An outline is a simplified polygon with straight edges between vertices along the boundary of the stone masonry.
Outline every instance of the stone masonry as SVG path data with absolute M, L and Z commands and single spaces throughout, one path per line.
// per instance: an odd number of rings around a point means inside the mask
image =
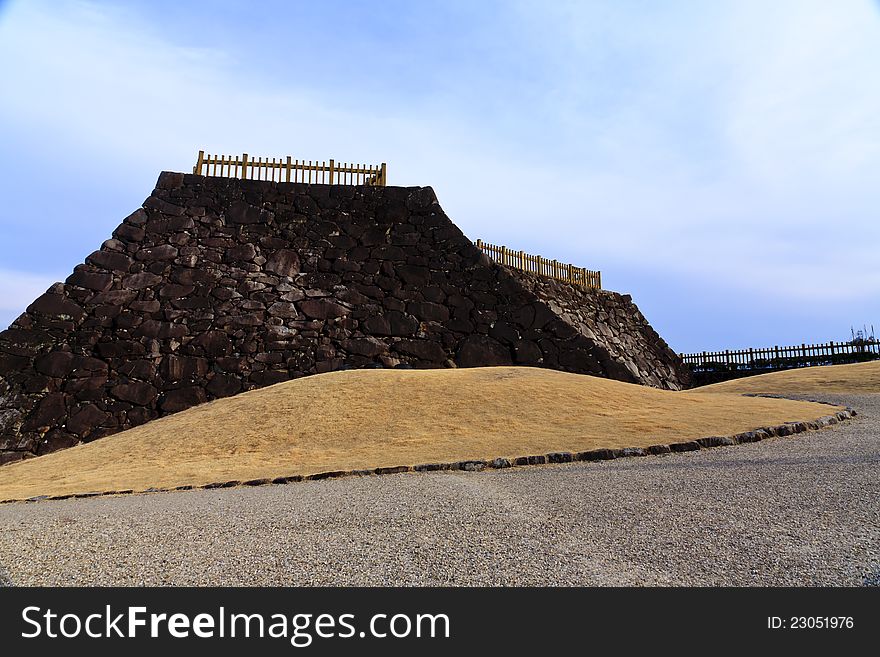
M 674 389 L 684 386 L 687 375 L 678 359 L 625 295 L 582 290 L 492 264 L 444 214 L 431 188 L 329 186 L 228 179 L 163 172 L 152 195 L 65 282 L 55 284 L 0 335 L 0 464 L 93 440 L 208 401 L 298 377 L 345 368 L 396 367 L 436 368 L 511 365 L 540 366 Z

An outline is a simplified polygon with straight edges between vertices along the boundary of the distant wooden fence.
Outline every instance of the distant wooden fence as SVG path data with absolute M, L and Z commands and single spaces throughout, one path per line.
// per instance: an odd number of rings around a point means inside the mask
M 721 365 L 745 369 L 761 369 L 800 366 L 800 365 L 830 363 L 868 359 L 880 356 L 880 341 L 873 339 L 838 343 L 833 341 L 826 343 L 765 348 L 721 351 L 680 354 L 682 361 L 693 369 L 711 369 Z
M 366 165 L 346 163 L 337 163 L 333 158 L 328 161 L 311 161 L 292 159 L 289 155 L 285 158 L 251 157 L 246 153 L 232 156 L 207 154 L 203 151 L 199 151 L 196 164 L 193 168 L 193 173 L 197 175 L 216 176 L 269 181 L 327 184 L 386 186 L 387 181 L 386 164 L 376 165 Z
M 479 249 L 497 263 L 550 278 L 556 279 L 590 289 L 601 289 L 601 272 L 578 267 L 537 256 L 527 254 L 522 251 L 514 251 L 506 247 L 486 243 L 478 239 L 475 243 Z

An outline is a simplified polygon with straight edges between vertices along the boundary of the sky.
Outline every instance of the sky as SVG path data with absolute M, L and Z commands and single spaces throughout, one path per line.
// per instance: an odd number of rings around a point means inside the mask
M 595 1 L 532 0 L 435 1 L 141 1 L 0 0 L 0 324 L 6 326 L 54 281 L 63 280 L 150 194 L 160 170 L 191 171 L 198 151 L 388 164 L 389 185 L 432 185 L 446 213 L 468 236 L 601 271 L 605 288 L 630 294 L 657 331 L 679 352 L 849 340 L 851 326 L 880 325 L 880 76 L 880 3 L 868 0 Z

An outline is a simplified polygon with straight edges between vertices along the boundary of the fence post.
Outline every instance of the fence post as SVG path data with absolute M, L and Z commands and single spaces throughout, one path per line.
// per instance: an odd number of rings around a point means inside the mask
M 483 249 L 483 244 L 481 239 L 477 239 L 476 242 L 476 246 L 481 252 Z
M 331 158 L 329 162 L 329 184 L 334 184 L 334 178 L 335 160 Z
M 536 256 L 537 262 L 537 272 L 539 275 L 543 275 L 543 261 L 542 256 L 538 255 Z
M 193 173 L 197 175 L 201 175 L 202 164 L 204 157 L 204 151 L 200 150 L 198 154 L 197 162 L 193 169 Z
M 381 165 L 380 180 L 380 186 L 386 186 L 387 182 L 387 174 L 386 163 L 383 162 Z
M 291 182 L 291 170 L 292 166 L 291 161 L 291 156 L 287 156 L 286 161 L 286 182 Z
M 244 152 L 242 159 L 242 177 L 243 179 L 247 179 L 247 174 L 246 169 L 248 162 L 248 154 Z

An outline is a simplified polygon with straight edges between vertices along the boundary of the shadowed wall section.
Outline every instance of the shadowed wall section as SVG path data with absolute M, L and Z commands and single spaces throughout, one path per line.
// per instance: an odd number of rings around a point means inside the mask
M 8 462 L 89 441 L 204 402 L 297 377 L 344 368 L 412 366 L 418 368 L 463 367 L 518 364 L 545 367 L 674 389 L 687 384 L 681 363 L 627 297 L 606 291 L 588 291 L 502 267 L 488 260 L 444 214 L 431 188 L 376 187 L 262 182 L 164 172 L 151 196 L 63 283 L 56 283 L 0 336 L 0 462 Z

